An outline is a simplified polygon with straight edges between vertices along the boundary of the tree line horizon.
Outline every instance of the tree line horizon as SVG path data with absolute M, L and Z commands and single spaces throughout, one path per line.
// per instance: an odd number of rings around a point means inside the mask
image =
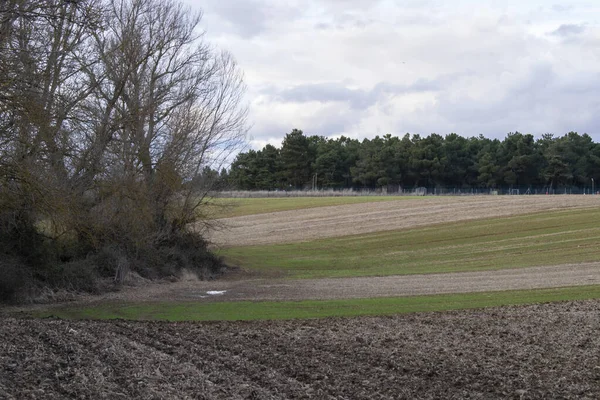
M 554 190 L 567 187 L 588 188 L 593 187 L 593 179 L 600 179 L 600 146 L 589 135 L 570 132 L 562 136 L 545 134 L 536 140 L 533 135 L 516 132 L 508 133 L 503 140 L 486 138 L 482 135 L 466 138 L 454 133 L 443 136 L 433 133 L 427 136 L 405 134 L 401 137 L 389 134 L 361 140 L 344 137 L 333 139 L 315 135 L 307 136 L 300 130 L 294 129 L 283 138 L 280 148 L 268 144 L 261 149 L 239 153 L 228 171 L 220 171 L 221 186 L 239 190 L 318 189 L 365 189 L 435 187 L 496 189 L 533 187 Z M 218 172 L 206 170 L 205 174 Z

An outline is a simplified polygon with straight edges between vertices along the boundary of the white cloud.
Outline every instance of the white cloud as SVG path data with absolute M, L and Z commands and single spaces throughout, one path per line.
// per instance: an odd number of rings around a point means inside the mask
M 596 141 L 600 141 L 600 98 L 597 94 L 600 84 L 600 30 L 600 7 L 584 1 L 568 1 L 552 4 L 545 1 L 509 0 L 501 3 L 490 0 L 438 0 L 398 2 L 390 0 L 319 0 L 282 2 L 275 0 L 210 0 L 205 4 L 204 23 L 209 41 L 232 52 L 245 72 L 251 111 L 253 147 L 262 147 L 265 143 L 279 144 L 285 134 L 295 127 L 308 133 L 330 136 L 344 135 L 360 138 L 387 133 L 402 135 L 408 131 L 421 134 L 454 132 L 467 136 L 482 134 L 491 137 L 504 137 L 507 132 L 517 130 L 538 135 L 548 132 L 559 134 L 572 130 L 589 133 Z

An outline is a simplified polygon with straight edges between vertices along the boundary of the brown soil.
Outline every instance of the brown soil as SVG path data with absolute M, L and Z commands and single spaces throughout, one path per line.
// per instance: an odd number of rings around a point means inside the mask
M 183 280 L 175 283 L 148 283 L 99 296 L 78 296 L 70 305 L 110 302 L 169 302 L 194 301 L 199 303 L 221 301 L 275 301 L 320 300 L 354 298 L 388 297 L 509 290 L 518 290 L 590 285 L 600 285 L 600 262 L 590 263 L 524 268 L 493 271 L 484 271 L 423 275 L 314 279 L 277 279 L 257 277 L 240 273 L 227 279 L 211 281 L 200 281 L 196 279 Z M 9 312 L 25 311 L 37 308 L 34 306 L 23 306 L 4 309 Z M 49 308 L 53 306 L 47 305 L 42 305 L 37 307 Z M 207 292 L 216 292 L 220 293 L 211 295 Z M 59 308 L 65 304 L 54 304 Z
M 316 279 L 292 280 L 279 280 L 263 279 L 202 283 L 201 287 L 189 285 L 171 290 L 164 298 L 177 298 L 181 300 L 214 301 L 237 301 L 300 300 L 311 299 L 315 300 L 407 296 L 450 293 L 462 293 L 507 290 L 533 289 L 600 284 L 600 262 L 507 270 L 423 275 Z M 226 291 L 216 296 L 206 296 L 208 291 Z
M 600 300 L 554 304 L 384 317 L 240 323 L 174 323 L 37 320 L 0 318 L 0 398 L 11 399 L 118 398 L 281 399 L 434 399 L 537 399 L 600 399 Z
M 401 229 L 447 222 L 507 216 L 550 210 L 600 206 L 600 196 L 587 196 L 561 195 L 559 196 L 480 196 L 444 197 L 346 205 L 270 213 L 221 219 L 217 221 L 221 229 L 214 231 L 210 236 L 210 240 L 217 246 L 237 246 L 282 243 L 317 239 L 321 238 Z

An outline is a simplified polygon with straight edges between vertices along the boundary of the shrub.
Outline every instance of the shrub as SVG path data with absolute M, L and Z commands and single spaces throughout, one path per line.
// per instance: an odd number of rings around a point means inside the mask
M 183 270 L 187 270 L 193 272 L 201 279 L 212 279 L 222 274 L 225 266 L 221 259 L 209 251 L 207 242 L 198 234 L 193 232 L 179 232 L 173 234 L 167 239 L 159 243 L 155 246 L 150 246 L 141 253 L 139 258 L 135 260 L 135 265 L 134 270 L 144 277 L 153 279 L 157 278 L 180 277 Z
M 97 267 L 94 262 L 93 258 L 87 258 L 60 264 L 55 270 L 56 274 L 49 283 L 54 283 L 54 287 L 64 288 L 71 291 L 96 294 L 100 292 L 99 282 L 98 278 Z
M 23 296 L 27 282 L 30 280 L 28 271 L 18 258 L 4 255 L 4 256 L 0 258 L 0 301 L 7 302 L 16 302 Z

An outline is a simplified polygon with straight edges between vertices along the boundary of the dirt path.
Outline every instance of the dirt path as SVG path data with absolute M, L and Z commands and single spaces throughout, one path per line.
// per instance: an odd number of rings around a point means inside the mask
M 264 280 L 233 282 L 216 282 L 212 285 L 203 284 L 201 288 L 188 288 L 170 293 L 183 299 L 205 301 L 278 300 L 298 300 L 313 299 L 317 300 L 407 296 L 452 293 L 459 293 L 546 288 L 600 284 L 600 263 L 591 263 L 506 270 L 442 274 L 398 276 L 318 279 L 294 280 Z M 226 292 L 218 295 L 207 295 L 208 290 Z
M 283 279 L 240 277 L 233 279 L 210 281 L 187 280 L 171 283 L 152 283 L 98 296 L 83 296 L 68 305 L 103 303 L 108 302 L 171 302 L 191 301 L 200 302 L 253 301 L 285 301 L 341 299 L 382 297 L 392 297 L 439 294 L 549 288 L 571 286 L 596 285 L 600 283 L 600 262 L 594 263 L 574 264 L 517 269 L 439 274 L 373 277 L 310 279 Z M 31 310 L 31 306 L 6 309 L 6 311 Z M 42 305 L 43 309 L 54 306 Z
M 482 196 L 442 197 L 372 203 L 367 203 L 279 212 L 221 219 L 217 221 L 223 228 L 211 234 L 210 240 L 218 246 L 235 246 L 282 243 L 317 239 L 321 238 L 402 229 L 447 222 L 507 216 L 551 210 L 600 206 L 600 196 L 586 196 L 562 195 L 560 196 Z

